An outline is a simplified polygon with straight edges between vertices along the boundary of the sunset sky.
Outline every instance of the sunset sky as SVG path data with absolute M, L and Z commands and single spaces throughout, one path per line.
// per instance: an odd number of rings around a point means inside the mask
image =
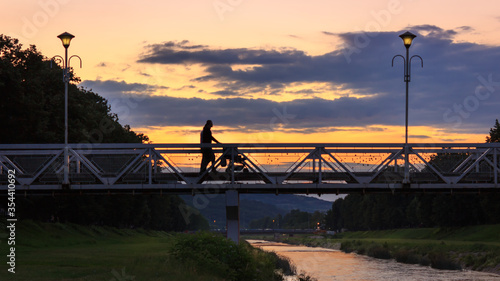
M 76 36 L 71 43 L 69 55 L 77 54 L 83 59 L 83 68 L 78 68 L 78 60 L 70 61 L 81 81 L 80 86 L 90 89 L 108 99 L 114 113 L 118 114 L 121 124 L 130 124 L 134 131 L 147 134 L 154 143 L 199 143 L 199 133 L 207 119 L 212 119 L 214 136 L 224 143 L 309 142 L 404 142 L 405 102 L 405 85 L 403 81 L 403 61 L 396 57 L 393 68 L 390 63 L 394 55 L 406 53 L 399 34 L 409 31 L 417 35 L 410 50 L 411 55 L 420 55 L 425 62 L 422 69 L 418 59 L 413 60 L 409 104 L 409 142 L 483 142 L 500 115 L 500 4 L 497 0 L 485 1 L 370 0 L 350 1 L 317 0 L 305 1 L 217 0 L 183 1 L 24 0 L 20 1 L 4 1 L 0 13 L 0 33 L 17 38 L 26 46 L 33 44 L 46 56 L 63 55 L 65 50 L 56 36 L 66 31 Z

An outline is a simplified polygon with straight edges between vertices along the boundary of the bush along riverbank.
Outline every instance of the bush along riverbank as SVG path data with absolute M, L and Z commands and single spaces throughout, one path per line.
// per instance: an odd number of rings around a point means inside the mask
M 252 246 L 247 241 L 242 241 L 237 245 L 222 236 L 206 232 L 201 232 L 190 235 L 179 235 L 176 243 L 172 250 L 173 257 L 185 265 L 192 267 L 192 270 L 209 273 L 218 276 L 226 276 L 227 280 L 242 281 L 253 281 L 257 280 L 268 281 L 283 281 L 285 276 L 294 276 L 296 281 L 314 281 L 317 280 L 303 273 L 297 274 L 295 267 L 288 258 L 280 256 L 273 252 L 267 252 Z
M 181 235 L 177 236 L 177 241 L 172 250 L 172 255 L 174 259 L 189 267 L 189 270 L 201 272 L 212 275 L 225 277 L 229 280 L 247 281 L 260 280 L 277 280 L 283 280 L 283 274 L 290 275 L 294 274 L 292 267 L 288 261 L 280 258 L 278 255 L 260 250 L 243 241 L 238 245 L 219 235 L 205 232 L 188 235 Z
M 345 232 L 330 236 L 306 236 L 282 237 L 281 242 L 334 249 L 339 249 L 347 253 L 353 252 L 381 259 L 394 259 L 400 263 L 417 264 L 438 269 L 444 269 L 459 270 L 463 269 L 489 272 L 500 274 L 500 225 L 485 225 L 456 228 L 436 228 L 404 229 L 379 231 Z
M 15 275 L 7 271 L 7 263 L 0 267 L 0 280 L 31 280 L 36 281 L 69 280 L 100 280 L 104 281 L 115 280 L 139 280 L 158 281 L 167 279 L 173 281 L 230 281 L 279 281 L 284 280 L 286 275 L 296 275 L 294 269 L 288 260 L 280 257 L 274 253 L 269 253 L 253 247 L 244 240 L 238 245 L 218 234 L 203 232 L 193 234 L 181 233 L 171 233 L 139 229 L 121 229 L 103 226 L 84 226 L 73 224 L 43 223 L 24 220 L 16 224 L 16 270 Z M 0 252 L 7 254 L 10 246 L 1 238 Z M 5 224 L 0 223 L 0 235 L 7 238 Z

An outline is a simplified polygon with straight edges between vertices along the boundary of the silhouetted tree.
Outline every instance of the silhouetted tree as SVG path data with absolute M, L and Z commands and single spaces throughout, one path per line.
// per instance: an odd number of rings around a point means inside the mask
M 498 119 L 496 119 L 494 127 L 490 129 L 490 135 L 486 137 L 486 142 L 489 143 L 493 143 L 500 142 L 500 125 Z
M 338 232 L 342 229 L 343 225 L 343 223 L 341 213 L 341 207 L 343 202 L 343 198 L 339 198 L 334 202 L 332 204 L 332 208 L 326 212 L 324 220 L 325 228 L 328 230 L 332 230 Z
M 34 45 L 24 50 L 17 39 L 0 34 L 0 131 L 0 143 L 64 143 L 64 84 L 62 78 L 63 72 L 60 66 L 51 62 L 38 51 Z M 16 206 L 20 218 L 44 221 L 56 221 L 92 225 L 105 225 L 119 227 L 141 227 L 161 230 L 178 231 L 189 229 L 208 229 L 208 224 L 198 212 L 192 211 L 188 222 L 179 211 L 186 205 L 178 196 L 133 196 L 129 195 L 95 196 L 90 195 L 80 196 L 39 197 L 20 197 Z M 80 80 L 70 70 L 70 82 L 68 91 L 69 143 L 139 143 L 148 141 L 148 137 L 143 134 L 137 134 L 127 125 L 122 126 L 118 121 L 118 116 L 110 111 L 110 106 L 107 100 L 94 92 L 76 86 Z
M 287 229 L 316 229 L 318 221 L 322 227 L 325 220 L 325 216 L 322 212 L 316 211 L 313 213 L 304 212 L 297 209 L 293 209 L 288 213 L 283 216 L 279 214 L 273 218 L 267 216 L 263 218 L 250 221 L 249 227 L 253 229 L 272 229 L 276 228 Z
M 0 134 L 0 143 L 64 143 L 64 84 L 62 79 L 63 71 L 57 64 L 51 62 L 38 51 L 34 45 L 24 50 L 17 39 L 0 34 L 0 101 L 0 130 L 4 133 Z M 68 135 L 70 143 L 88 142 L 92 143 L 117 142 L 132 142 L 139 143 L 148 141 L 148 137 L 143 134 L 138 134 L 132 131 L 129 126 L 119 124 L 117 115 L 112 113 L 108 101 L 94 92 L 75 86 L 80 80 L 70 70 L 70 82 L 68 90 L 68 118 L 69 128 Z
M 48 222 L 65 222 L 86 225 L 103 225 L 121 228 L 142 228 L 169 231 L 197 230 L 199 229 L 208 230 L 208 223 L 197 210 L 191 210 L 189 220 L 185 220 L 179 210 L 187 208 L 183 200 L 176 196 L 132 195 L 111 195 L 107 196 L 89 195 L 76 196 L 47 196 L 19 197 L 17 210 L 20 218 Z

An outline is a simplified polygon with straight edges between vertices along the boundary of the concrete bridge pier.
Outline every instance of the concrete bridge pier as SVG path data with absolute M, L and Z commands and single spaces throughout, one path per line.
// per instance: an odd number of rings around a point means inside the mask
M 226 200 L 226 220 L 227 238 L 232 240 L 237 243 L 239 243 L 240 234 L 239 215 L 239 192 L 236 190 L 228 190 L 225 192 Z

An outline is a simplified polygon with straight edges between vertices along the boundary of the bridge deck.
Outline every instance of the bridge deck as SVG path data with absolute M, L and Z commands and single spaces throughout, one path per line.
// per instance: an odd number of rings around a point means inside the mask
M 86 146 L 74 144 L 67 147 L 58 144 L 36 145 L 13 144 L 0 146 L 0 190 L 7 190 L 9 177 L 15 179 L 16 190 L 28 193 L 75 192 L 110 192 L 221 193 L 231 189 L 249 193 L 320 193 L 381 192 L 483 192 L 498 191 L 499 155 L 500 144 L 447 144 L 393 144 L 232 144 L 212 145 L 217 161 L 208 169 L 219 171 L 199 174 L 201 155 L 199 144 L 103 144 Z

